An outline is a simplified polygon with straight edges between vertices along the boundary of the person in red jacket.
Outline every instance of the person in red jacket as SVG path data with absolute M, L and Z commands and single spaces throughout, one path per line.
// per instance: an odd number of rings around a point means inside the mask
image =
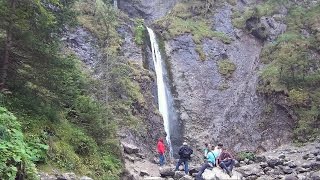
M 159 138 L 157 145 L 157 150 L 159 154 L 159 162 L 160 166 L 163 166 L 164 164 L 165 159 L 164 155 L 165 151 L 165 146 L 162 138 Z

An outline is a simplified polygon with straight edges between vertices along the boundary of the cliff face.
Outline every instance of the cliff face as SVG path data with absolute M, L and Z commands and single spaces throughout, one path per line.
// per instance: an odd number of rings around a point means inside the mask
M 147 0 L 118 0 L 118 8 L 127 13 L 130 17 L 135 18 L 142 18 L 149 22 L 151 22 L 162 17 L 166 15 L 175 4 L 178 0 L 168 0 L 164 1 L 160 0 L 151 0 L 153 1 Z
M 119 7 L 133 17 L 141 17 L 150 22 L 158 19 L 169 12 L 161 26 L 158 21 L 154 26 L 159 35 L 164 38 L 165 52 L 167 57 L 166 61 L 168 67 L 177 110 L 179 114 L 184 138 L 200 153 L 204 142 L 216 143 L 221 142 L 231 149 L 237 152 L 245 150 L 255 151 L 272 149 L 283 144 L 291 141 L 296 118 L 289 107 L 279 99 L 276 103 L 264 94 L 259 94 L 257 90 L 260 83 L 260 76 L 265 67 L 260 58 L 262 49 L 269 44 L 276 41 L 278 36 L 286 32 L 287 26 L 284 22 L 288 12 L 286 5 L 278 7 L 276 12 L 269 13 L 270 8 L 262 6 L 250 12 L 252 17 L 247 17 L 245 9 L 262 1 L 233 1 L 223 2 L 216 6 L 208 4 L 208 13 L 202 17 L 198 16 L 200 4 L 185 1 L 170 10 L 174 3 L 170 1 L 162 3 L 158 12 L 157 1 L 149 2 L 140 1 L 136 3 L 122 0 Z M 243 27 L 234 27 L 235 22 L 231 22 L 238 16 L 244 20 Z M 211 25 L 208 30 L 193 26 L 193 23 L 202 25 L 201 21 Z M 206 31 L 214 31 L 216 37 L 208 36 Z M 205 38 L 196 38 L 196 33 L 204 33 Z M 186 3 L 190 3 L 192 8 L 186 10 Z M 129 10 L 130 5 L 134 7 Z

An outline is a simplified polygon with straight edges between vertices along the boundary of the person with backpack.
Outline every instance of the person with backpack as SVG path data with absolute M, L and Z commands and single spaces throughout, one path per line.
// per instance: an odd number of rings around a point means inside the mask
M 159 138 L 157 145 L 157 150 L 159 154 L 159 162 L 160 166 L 163 166 L 164 164 L 165 159 L 164 155 L 165 151 L 165 146 L 162 138 Z
M 191 158 L 191 154 L 193 154 L 193 150 L 188 146 L 187 142 L 183 142 L 183 144 L 180 148 L 178 153 L 180 157 L 179 156 L 179 160 L 176 165 L 175 171 L 178 171 L 179 168 L 182 163 L 184 163 L 184 168 L 185 174 L 188 174 L 189 171 L 188 166 L 188 162 Z
M 218 158 L 218 152 L 213 150 L 215 147 L 213 146 L 209 148 L 209 151 L 207 155 L 207 162 L 204 163 L 201 167 L 199 171 L 196 176 L 196 180 L 203 180 L 202 175 L 205 170 L 206 169 L 210 167 L 211 167 L 211 168 L 215 166 L 217 158 Z
M 225 170 L 227 174 L 231 177 L 232 177 L 232 170 L 235 163 L 235 161 L 230 153 L 224 148 L 223 148 L 221 153 L 219 157 L 219 166 L 224 170 Z
M 204 152 L 204 157 L 203 155 L 204 159 L 205 163 L 207 160 L 207 155 L 209 151 L 210 147 L 209 149 L 210 144 L 206 143 L 203 145 L 205 145 Z

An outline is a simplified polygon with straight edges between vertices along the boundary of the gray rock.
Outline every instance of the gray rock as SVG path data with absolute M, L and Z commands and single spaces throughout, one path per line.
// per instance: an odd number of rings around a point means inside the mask
M 284 165 L 290 167 L 290 168 L 294 168 L 298 166 L 292 161 L 288 161 L 290 162 L 285 162 Z
M 139 148 L 136 146 L 135 145 L 123 142 L 121 143 L 124 149 L 124 152 L 128 154 L 134 154 L 139 152 Z
M 168 0 L 164 1 L 160 0 L 152 0 L 154 1 L 146 0 L 133 1 L 129 0 L 123 0 L 119 3 L 118 8 L 127 13 L 130 17 L 135 18 L 142 18 L 150 22 L 151 22 L 160 18 L 166 15 L 167 12 L 174 6 L 177 1 L 175 0 Z
M 279 157 L 279 159 L 285 159 L 286 156 L 283 154 L 282 153 Z
M 73 173 L 63 173 L 65 174 L 57 175 L 57 180 L 76 180 L 77 178 L 75 174 Z
M 318 172 L 313 172 L 311 175 L 311 179 L 314 180 L 320 180 L 320 171 L 316 171 Z
M 267 160 L 265 156 L 261 155 L 257 155 L 255 159 L 256 162 L 266 162 Z
M 310 169 L 309 168 L 297 167 L 296 170 L 298 173 L 310 172 Z
M 308 177 L 306 175 L 302 174 L 298 174 L 297 176 L 299 180 L 308 180 Z
M 262 167 L 260 168 L 264 168 L 268 167 L 268 163 L 264 162 L 262 162 L 258 164 Z
M 228 174 L 224 173 L 222 169 L 216 167 L 211 170 L 207 169 L 205 171 L 202 175 L 203 179 L 206 180 L 220 180 L 237 179 L 241 179 L 242 177 L 242 175 L 238 172 L 234 170 L 233 169 L 232 176 L 231 178 Z
M 184 175 L 185 177 L 185 172 L 183 171 L 175 171 L 174 175 L 174 179 L 179 179 L 183 177 Z
M 289 174 L 293 173 L 293 169 L 289 168 L 291 167 L 286 166 L 282 166 L 281 168 L 282 170 L 285 174 Z
M 267 160 L 268 165 L 273 168 L 276 166 L 283 164 L 280 160 L 281 159 L 273 158 L 275 159 L 271 159 Z
M 159 177 L 145 177 L 144 180 L 165 180 L 165 178 Z
M 81 180 L 94 180 L 92 178 L 85 176 L 84 176 L 79 179 Z
M 311 168 L 312 166 L 312 162 L 305 162 L 307 163 L 303 163 L 301 167 L 306 168 Z
M 139 174 L 139 175 L 143 177 L 144 176 L 150 176 L 149 172 L 145 171 L 146 170 L 141 170 Z
M 299 178 L 297 176 L 293 175 L 286 175 L 284 179 L 285 180 L 298 180 Z
M 231 7 L 227 6 L 223 6 L 214 16 L 214 29 L 219 32 L 223 32 L 224 33 L 230 37 L 234 37 L 234 30 L 233 25 L 231 19 L 231 13 L 232 15 Z
M 316 161 L 320 161 L 320 155 L 317 155 L 316 160 Z
M 160 167 L 159 172 L 162 178 L 163 177 L 168 177 L 169 176 L 173 177 L 175 174 L 175 172 L 173 168 L 169 167 Z
M 260 166 L 256 164 L 252 164 L 250 165 L 244 166 L 237 168 L 237 171 L 240 173 L 245 177 L 251 176 L 254 175 L 260 176 L 264 174 L 264 173 L 260 167 Z
M 194 178 L 188 175 L 186 175 L 181 178 L 178 180 L 193 180 Z

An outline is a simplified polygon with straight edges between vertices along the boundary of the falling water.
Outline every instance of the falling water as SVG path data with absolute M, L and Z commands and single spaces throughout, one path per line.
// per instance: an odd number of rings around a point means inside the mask
M 114 4 L 114 8 L 117 9 L 118 9 L 118 0 L 114 0 L 113 2 Z
M 170 150 L 170 157 L 173 157 L 173 152 L 170 138 L 170 134 L 169 117 L 168 94 L 167 96 L 168 89 L 166 86 L 164 78 L 164 69 L 160 51 L 158 43 L 157 43 L 155 34 L 152 29 L 151 29 L 147 27 L 148 32 L 150 37 L 151 46 L 153 62 L 156 73 L 157 81 L 157 86 L 158 100 L 159 110 L 162 116 L 163 116 L 164 126 L 167 136 L 166 135 L 166 140 L 169 146 Z

